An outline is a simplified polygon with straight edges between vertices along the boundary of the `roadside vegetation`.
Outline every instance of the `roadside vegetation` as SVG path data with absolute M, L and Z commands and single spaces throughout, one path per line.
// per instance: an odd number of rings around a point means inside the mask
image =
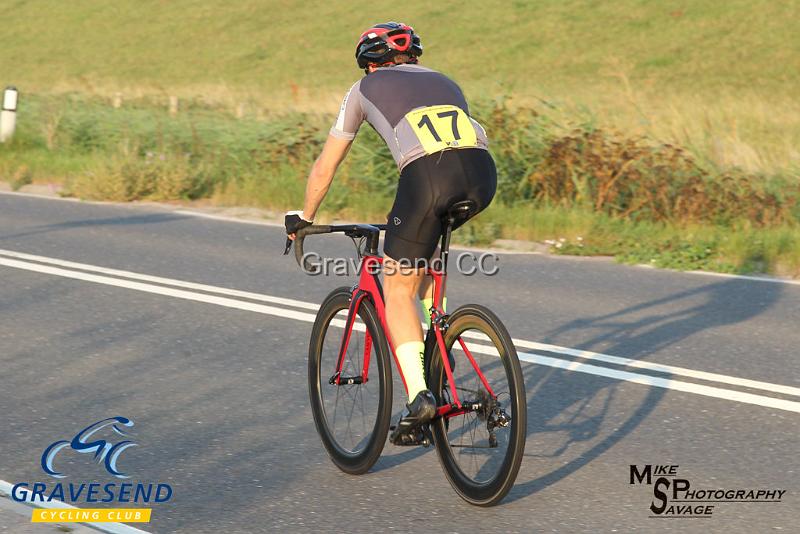
M 613 255 L 623 261 L 686 269 L 697 268 L 730 272 L 769 272 L 787 275 L 800 275 L 800 183 L 796 175 L 749 172 L 737 168 L 721 169 L 704 164 L 685 149 L 643 137 L 632 137 L 584 123 L 565 128 L 563 119 L 524 107 L 510 108 L 504 101 L 477 101 L 473 112 L 491 134 L 499 175 L 497 202 L 459 235 L 462 243 L 487 245 L 500 238 L 549 242 L 556 253 Z M 332 114 L 284 113 L 255 119 L 237 118 L 227 110 L 192 103 L 174 118 L 163 108 L 143 100 L 116 110 L 103 100 L 59 96 L 31 98 L 19 115 L 19 129 L 12 143 L 0 147 L 0 171 L 16 188 L 31 182 L 54 182 L 63 185 L 62 194 L 97 200 L 209 200 L 217 204 L 255 206 L 279 211 L 301 203 L 306 173 L 320 149 L 333 118 Z M 323 219 L 384 220 L 391 204 L 397 180 L 395 165 L 376 134 L 365 126 L 337 178 L 322 211 Z
M 17 136 L 0 148 L 0 178 L 18 188 L 30 183 L 57 183 L 64 194 L 90 199 L 188 201 L 263 207 L 278 212 L 300 205 L 307 170 L 318 152 L 345 90 L 360 74 L 352 62 L 353 33 L 378 19 L 400 18 L 414 24 L 426 43 L 424 62 L 459 79 L 473 104 L 473 114 L 487 127 L 501 178 L 497 202 L 459 235 L 461 242 L 486 245 L 500 238 L 547 242 L 556 253 L 612 255 L 622 261 L 666 267 L 800 276 L 800 100 L 800 41 L 794 38 L 797 9 L 789 3 L 751 0 L 670 3 L 630 0 L 609 4 L 578 0 L 534 2 L 495 0 L 452 8 L 414 0 L 405 5 L 402 13 L 351 14 L 342 0 L 290 8 L 291 2 L 245 0 L 234 4 L 200 0 L 104 2 L 88 0 L 79 6 L 53 4 L 45 15 L 34 1 L 0 7 L 5 26 L 1 81 L 21 89 Z M 395 165 L 375 133 L 364 127 L 323 208 L 324 219 L 381 220 L 389 209 L 397 180 Z M 169 97 L 179 102 L 176 112 L 168 112 Z

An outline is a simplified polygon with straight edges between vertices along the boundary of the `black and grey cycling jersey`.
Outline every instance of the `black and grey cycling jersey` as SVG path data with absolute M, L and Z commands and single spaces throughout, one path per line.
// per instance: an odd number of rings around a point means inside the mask
M 394 66 L 380 68 L 355 83 L 345 97 L 339 115 L 329 134 L 338 138 L 353 139 L 363 121 L 367 121 L 386 142 L 400 170 L 413 161 L 426 155 L 450 149 L 470 148 L 489 149 L 486 133 L 479 123 L 470 117 L 467 103 L 460 87 L 445 75 L 428 68 L 413 64 L 402 64 Z

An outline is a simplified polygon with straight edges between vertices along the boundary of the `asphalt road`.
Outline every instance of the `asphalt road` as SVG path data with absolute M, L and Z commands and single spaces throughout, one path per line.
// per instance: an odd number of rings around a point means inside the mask
M 556 346 L 517 346 L 530 360 L 523 365 L 528 393 L 527 451 L 514 489 L 500 506 L 488 509 L 467 506 L 448 486 L 433 450 L 388 447 L 372 472 L 358 477 L 342 474 L 330 463 L 315 433 L 306 391 L 306 353 L 311 324 L 294 316 L 315 310 L 228 294 L 234 305 L 214 301 L 217 290 L 185 289 L 192 297 L 140 290 L 128 275 L 106 274 L 112 283 L 86 279 L 93 271 L 52 263 L 61 260 L 319 304 L 330 289 L 351 281 L 303 275 L 291 260 L 280 255 L 284 236 L 279 228 L 206 219 L 158 207 L 102 205 L 0 194 L 0 480 L 55 482 L 38 465 L 44 448 L 103 418 L 120 415 L 134 419 L 137 447 L 125 453 L 124 465 L 134 480 L 166 482 L 175 490 L 170 502 L 153 505 L 153 521 L 139 528 L 154 532 L 385 531 L 719 531 L 734 532 L 797 531 L 800 520 L 800 485 L 797 460 L 800 449 L 800 285 L 662 271 L 617 265 L 607 260 L 503 254 L 497 277 L 451 276 L 448 288 L 452 308 L 470 300 L 488 305 L 498 312 L 514 338 Z M 674 464 L 696 489 L 785 489 L 781 502 L 757 503 L 718 502 L 711 518 L 649 518 L 653 487 L 630 483 L 630 464 Z M 88 459 L 65 453 L 61 464 L 70 481 L 114 481 Z M 567 348 L 636 360 L 628 363 L 575 356 Z M 329 239 L 317 241 L 318 250 L 332 254 L 348 242 Z M 257 306 L 271 306 L 287 313 L 266 312 Z M 39 259 L 14 257 L 13 253 L 36 255 Z

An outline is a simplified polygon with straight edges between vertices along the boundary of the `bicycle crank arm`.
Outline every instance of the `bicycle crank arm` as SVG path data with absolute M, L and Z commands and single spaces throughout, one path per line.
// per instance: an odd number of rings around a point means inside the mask
M 362 384 L 366 382 L 362 376 L 347 377 L 341 376 L 337 373 L 329 379 L 329 384 L 334 385 L 347 385 Z M 336 383 L 338 378 L 338 384 Z

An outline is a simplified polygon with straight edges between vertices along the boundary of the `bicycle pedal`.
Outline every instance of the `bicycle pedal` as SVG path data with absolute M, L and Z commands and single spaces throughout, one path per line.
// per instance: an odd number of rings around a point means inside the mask
M 397 425 L 390 426 L 391 433 L 389 438 L 391 443 L 398 446 L 416 446 L 421 445 L 428 448 L 431 444 L 430 431 L 422 426 L 413 426 L 409 424 L 404 425 L 402 418 Z
M 420 445 L 427 448 L 431 445 L 431 441 L 420 428 L 416 432 L 408 433 L 398 433 L 391 438 L 392 443 L 397 446 L 418 446 Z

